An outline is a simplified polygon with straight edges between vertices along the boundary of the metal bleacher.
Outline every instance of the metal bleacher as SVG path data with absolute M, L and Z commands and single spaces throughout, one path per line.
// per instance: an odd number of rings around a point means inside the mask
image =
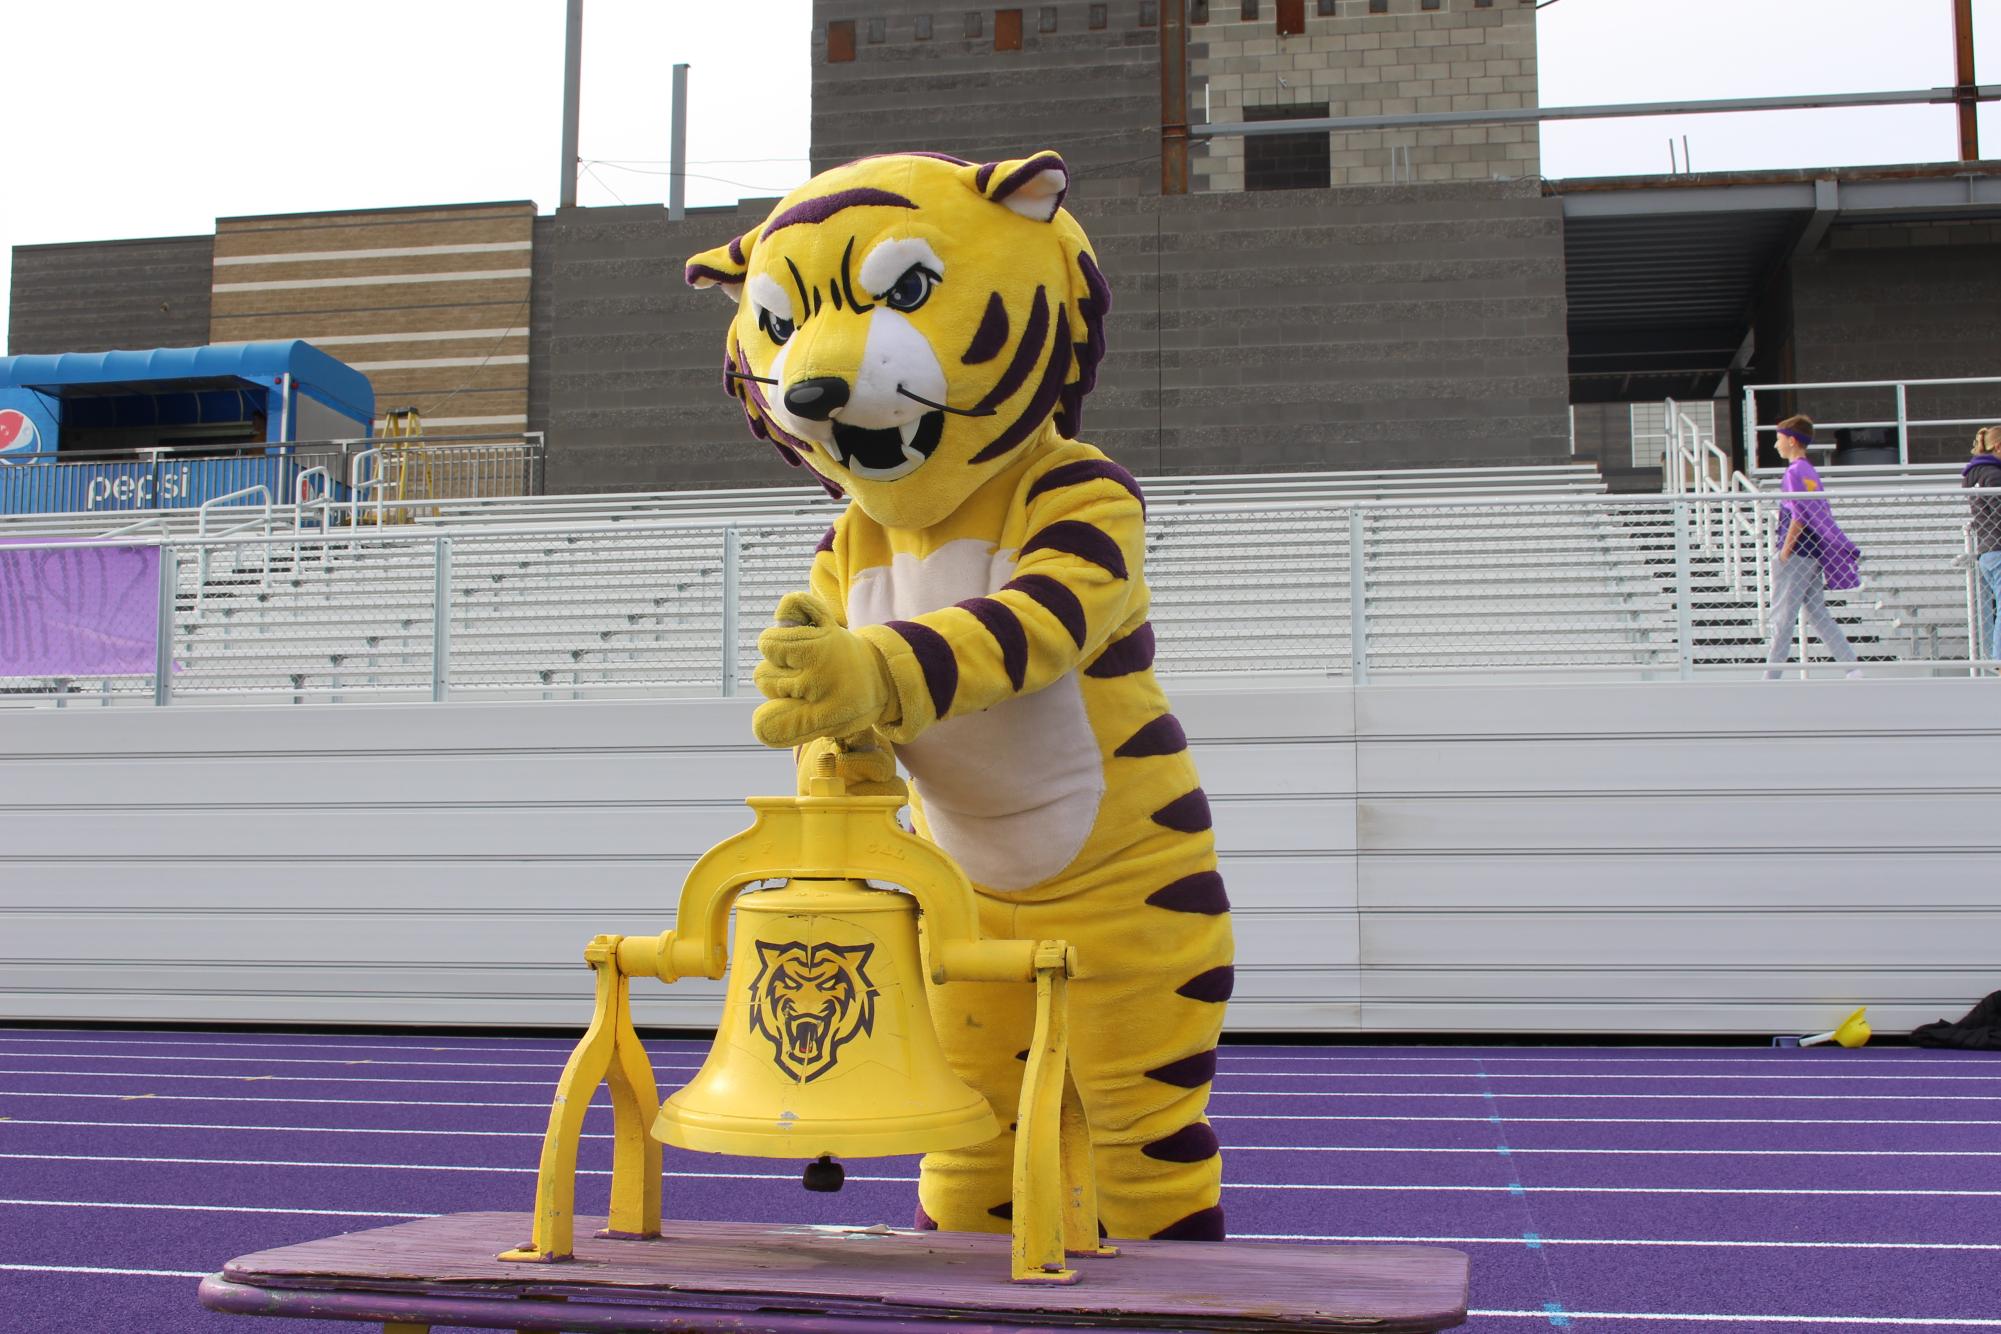
M 80 538 L 128 528 L 118 541 L 160 542 L 172 561 L 171 679 L 0 680 L 4 702 L 278 701 L 732 693 L 747 689 L 757 634 L 781 594 L 803 584 L 812 550 L 839 506 L 812 487 L 444 501 L 294 514 L 272 532 L 197 537 L 185 513 L 0 518 L 0 537 Z M 1609 496 L 1591 465 L 1148 479 L 1148 575 L 1165 676 L 1414 679 L 1435 676 L 1612 672 L 1645 677 L 1761 664 L 1766 633 L 1748 528 L 1731 550 L 1723 518 L 1699 525 L 1685 512 L 1685 554 L 1678 562 L 1675 509 L 1661 498 Z M 1869 553 L 1865 588 L 1832 599 L 1865 661 L 1965 657 L 1965 575 L 1950 562 L 1964 503 L 1937 495 L 1938 476 L 1909 471 L 1899 479 L 1872 478 L 1869 504 L 1842 504 L 1841 519 Z M 1689 626 L 1677 621 L 1686 578 Z

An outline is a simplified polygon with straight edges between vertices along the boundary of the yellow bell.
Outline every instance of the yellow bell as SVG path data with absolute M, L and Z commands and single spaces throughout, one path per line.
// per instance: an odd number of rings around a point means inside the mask
M 906 894 L 869 888 L 863 881 L 799 879 L 774 889 L 742 894 L 735 903 L 734 943 L 722 1018 L 714 1044 L 699 1073 L 665 1102 L 653 1127 L 654 1137 L 679 1148 L 739 1155 L 806 1159 L 913 1154 L 971 1146 L 995 1137 L 1000 1128 L 986 1100 L 953 1074 L 935 1037 L 919 966 L 917 902 Z

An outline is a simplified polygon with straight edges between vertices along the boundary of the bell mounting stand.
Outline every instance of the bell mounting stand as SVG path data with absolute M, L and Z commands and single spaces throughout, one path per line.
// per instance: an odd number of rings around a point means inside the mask
M 921 919 L 930 982 L 1014 982 L 1035 987 L 1034 1023 L 1017 1114 L 1012 1186 L 1012 1282 L 1069 1284 L 1081 1277 L 1066 1257 L 1117 1255 L 1100 1241 L 1088 1131 L 1068 1062 L 1067 985 L 1077 969 L 1076 952 L 1064 942 L 983 937 L 972 887 L 954 861 L 896 823 L 901 796 L 850 796 L 828 753 L 801 797 L 750 797 L 754 825 L 706 852 L 684 881 L 675 928 L 656 937 L 597 936 L 584 953 L 596 976 L 595 1013 L 558 1080 L 540 1161 L 531 1239 L 499 1256 L 503 1261 L 554 1262 L 573 1258 L 575 1171 L 584 1112 L 600 1082 L 610 1087 L 614 1122 L 611 1210 L 602 1237 L 648 1240 L 661 1235 L 661 1134 L 688 1147 L 789 1156 L 792 1146 L 818 1142 L 787 1126 L 773 1147 L 737 1147 L 745 1132 L 707 1128 L 734 1119 L 755 1119 L 758 1108 L 732 1119 L 709 1108 L 676 1107 L 704 1079 L 701 1073 L 662 1110 L 647 1057 L 632 1025 L 629 978 L 723 978 L 729 969 L 730 919 L 740 893 L 764 882 L 793 882 L 788 888 L 752 896 L 787 905 L 786 893 L 816 907 L 761 907 L 758 921 L 887 916 L 912 910 L 899 894 L 868 889 L 869 880 L 901 886 Z M 884 982 L 882 1009 L 854 1033 L 904 1025 L 908 1050 L 937 1052 L 926 1005 L 916 971 L 908 988 Z M 855 1134 L 879 1155 L 953 1146 L 924 1140 L 935 1128 L 894 1126 Z M 727 1007 L 710 1064 L 744 1061 L 751 1044 L 732 1035 L 738 1010 Z M 915 942 L 914 923 L 897 930 L 893 922 L 863 930 L 874 941 Z M 831 1065 L 817 1032 L 809 1048 L 824 1064 L 794 1079 L 806 1091 Z M 967 1143 L 968 1124 L 983 1124 L 989 1113 L 981 1106 L 973 1123 L 956 1114 L 953 1145 Z M 738 949 L 772 946 L 740 922 Z M 916 958 L 869 963 L 890 977 L 889 965 L 916 970 Z M 735 998 L 755 982 L 739 979 L 727 1006 L 751 1005 Z M 807 972 L 821 967 L 810 948 L 800 957 Z M 851 908 L 881 895 L 865 914 Z

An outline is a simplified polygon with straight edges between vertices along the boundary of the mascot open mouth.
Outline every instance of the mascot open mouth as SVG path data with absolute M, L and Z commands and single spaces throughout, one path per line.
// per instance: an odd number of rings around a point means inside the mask
M 830 450 L 842 466 L 858 477 L 869 480 L 890 481 L 907 475 L 923 465 L 936 449 L 942 436 L 945 414 L 934 410 L 900 427 L 869 429 L 832 421 L 833 440 Z

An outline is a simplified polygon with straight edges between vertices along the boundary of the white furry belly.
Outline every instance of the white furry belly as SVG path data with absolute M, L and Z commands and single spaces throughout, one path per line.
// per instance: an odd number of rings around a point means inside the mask
M 1080 679 L 1074 670 L 1045 689 L 1007 699 L 984 711 L 945 721 L 897 749 L 916 786 L 931 834 L 977 884 L 996 890 L 1022 890 L 1054 877 L 1082 852 L 1105 791 L 1102 763 L 1083 702 Z M 922 559 L 899 554 L 892 564 L 858 572 L 850 587 L 847 612 L 851 627 L 907 619 L 996 591 L 1013 575 L 1014 555 L 977 539 L 960 539 Z

